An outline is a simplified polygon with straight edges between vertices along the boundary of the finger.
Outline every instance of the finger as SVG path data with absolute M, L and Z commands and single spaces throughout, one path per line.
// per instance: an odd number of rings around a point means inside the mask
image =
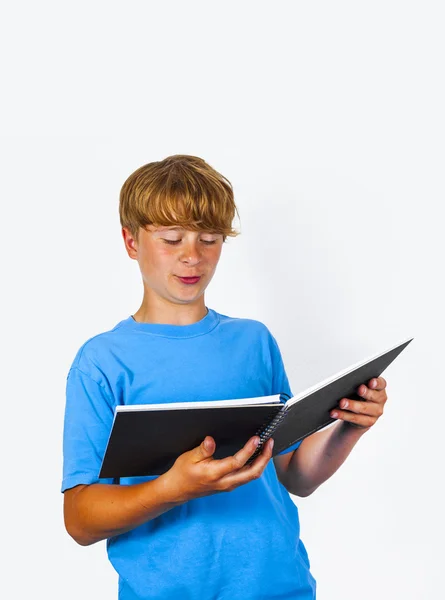
M 215 477 L 222 477 L 234 471 L 241 469 L 256 450 L 260 440 L 259 436 L 252 436 L 242 449 L 238 451 L 235 455 L 214 461 L 212 467 L 215 471 Z
M 382 377 L 377 377 L 379 378 L 374 378 L 370 380 L 369 380 L 368 384 L 371 389 L 375 390 L 380 391 L 386 388 L 387 384 L 386 380 Z
M 347 422 L 365 428 L 371 427 L 376 421 L 378 417 L 369 415 L 358 414 L 348 411 L 336 410 L 330 414 L 333 418 Z
M 237 487 L 261 476 L 272 456 L 274 441 L 271 437 L 264 446 L 260 454 L 254 459 L 252 463 L 245 465 L 237 471 L 228 474 L 221 478 L 219 484 L 225 488 L 230 487 Z
M 381 416 L 383 413 L 383 403 L 374 402 L 370 401 L 357 401 L 346 398 L 343 398 L 339 403 L 339 407 L 348 411 L 358 414 L 362 414 L 377 417 Z
M 387 395 L 385 390 L 372 390 L 368 388 L 364 385 L 361 385 L 357 390 L 358 395 L 369 401 L 381 404 L 385 403 L 387 399 Z
M 198 447 L 194 448 L 191 452 L 193 462 L 200 462 L 211 457 L 214 453 L 216 448 L 216 444 L 214 439 L 210 436 L 206 436 L 202 443 Z

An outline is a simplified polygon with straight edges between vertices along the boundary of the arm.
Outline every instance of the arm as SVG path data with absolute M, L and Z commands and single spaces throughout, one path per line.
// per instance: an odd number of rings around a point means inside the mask
M 297 450 L 274 458 L 277 474 L 281 482 L 291 494 L 304 497 L 310 495 L 325 481 L 333 475 L 344 462 L 357 442 L 365 432 L 369 430 L 383 413 L 384 405 L 387 399 L 386 390 L 386 381 L 380 377 L 369 382 L 370 388 L 363 385 L 358 390 L 360 394 L 366 401 L 356 401 L 344 398 L 339 402 L 340 408 L 331 413 L 332 417 L 340 419 L 338 423 L 331 427 L 315 433 L 305 438 Z
M 244 466 L 257 447 L 258 437 L 251 438 L 243 448 L 233 456 L 220 460 L 213 459 L 216 444 L 209 435 L 200 446 L 179 456 L 170 470 L 157 478 L 138 484 L 124 486 L 114 485 L 112 479 L 99 482 L 96 474 L 100 471 L 101 458 L 104 454 L 113 418 L 114 399 L 99 371 L 94 370 L 94 377 L 74 366 L 70 371 L 67 380 L 67 397 L 64 428 L 64 459 L 62 488 L 64 492 L 64 516 L 66 529 L 76 542 L 82 545 L 89 545 L 101 540 L 124 533 L 191 499 L 218 492 L 228 491 L 260 476 L 273 453 L 270 445 L 248 466 Z M 89 362 L 82 366 L 86 370 L 94 369 L 93 363 Z
M 87 546 L 103 539 L 124 533 L 169 510 L 180 503 L 175 501 L 161 477 L 154 480 L 135 485 L 125 486 L 98 483 L 89 485 L 78 485 L 64 492 L 64 519 L 67 532 L 80 545 Z
M 233 456 L 218 460 L 212 458 L 216 448 L 213 438 L 207 436 L 200 446 L 179 456 L 171 469 L 157 478 L 143 483 L 127 486 L 97 483 L 89 485 L 78 485 L 64 492 L 64 516 L 66 529 L 73 539 L 81 545 L 89 545 L 101 540 L 124 533 L 191 499 L 225 491 L 230 491 L 243 484 L 260 477 L 272 455 L 272 441 L 266 445 L 261 454 L 249 466 L 244 465 L 256 449 L 259 441 L 257 436 L 251 438 L 243 448 Z

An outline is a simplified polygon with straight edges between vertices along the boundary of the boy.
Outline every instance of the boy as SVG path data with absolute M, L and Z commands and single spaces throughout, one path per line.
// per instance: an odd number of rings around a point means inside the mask
M 278 345 L 266 326 L 258 321 L 228 317 L 206 307 L 203 295 L 215 272 L 226 237 L 238 235 L 231 227 L 236 210 L 231 183 L 199 157 L 177 155 L 140 167 L 125 182 L 120 193 L 120 219 L 126 252 L 139 263 L 145 293 L 139 310 L 113 328 L 86 341 L 79 350 L 68 373 L 64 436 L 64 515 L 67 532 L 82 546 L 106 539 L 109 559 L 119 575 L 119 600 L 166 599 L 214 600 L 259 599 L 314 599 L 316 586 L 299 532 L 298 510 L 288 493 L 306 497 L 338 469 L 360 437 L 377 421 L 386 402 L 385 381 L 382 377 L 358 388 L 366 402 L 343 399 L 334 414 L 339 420 L 335 425 L 312 435 L 271 460 L 273 440 L 269 440 L 261 454 L 248 467 L 245 463 L 254 452 L 259 438 L 251 438 L 235 456 L 214 460 L 215 442 L 208 435 L 198 447 L 179 456 L 172 468 L 161 476 L 99 481 L 98 476 L 116 405 L 252 397 L 291 392 Z

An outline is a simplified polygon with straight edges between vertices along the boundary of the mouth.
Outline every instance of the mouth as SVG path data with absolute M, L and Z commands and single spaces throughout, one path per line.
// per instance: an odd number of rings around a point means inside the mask
M 198 282 L 200 280 L 201 276 L 189 277 L 183 277 L 177 276 L 178 279 L 182 282 L 188 284 L 194 284 Z

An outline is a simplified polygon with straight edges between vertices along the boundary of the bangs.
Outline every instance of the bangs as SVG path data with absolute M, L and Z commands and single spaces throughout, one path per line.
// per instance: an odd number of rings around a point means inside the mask
M 135 171 L 122 186 L 120 197 L 120 214 L 122 226 L 127 226 L 134 236 L 140 227 L 145 228 L 149 225 L 160 226 L 179 226 L 196 231 L 200 230 L 223 234 L 224 237 L 239 235 L 232 227 L 232 222 L 237 211 L 230 182 L 201 159 L 184 155 L 175 155 L 160 162 L 148 164 Z
M 151 199 L 145 208 L 144 212 L 147 218 L 146 225 L 151 224 L 158 226 L 180 226 L 194 231 L 203 230 L 228 235 L 232 229 L 226 226 L 233 218 L 232 213 L 226 202 L 219 202 L 216 195 L 209 196 L 205 193 L 193 195 L 190 191 L 179 189 L 179 186 L 175 186 L 171 190 L 165 189 Z

